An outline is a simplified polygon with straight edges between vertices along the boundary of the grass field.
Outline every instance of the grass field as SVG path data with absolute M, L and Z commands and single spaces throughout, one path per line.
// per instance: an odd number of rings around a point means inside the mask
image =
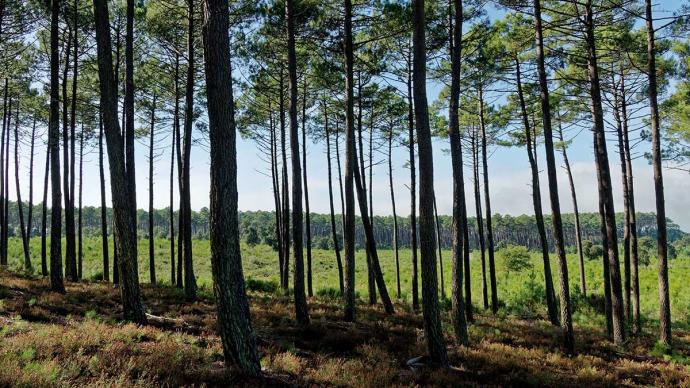
M 540 255 L 534 251 L 531 256 L 532 268 L 509 272 L 499 250 L 496 255 L 498 291 L 502 314 L 510 314 L 526 317 L 546 316 L 543 300 L 543 268 Z M 575 303 L 575 323 L 603 327 L 602 304 L 602 265 L 600 260 L 586 262 L 586 273 L 588 300 L 584 299 L 579 291 L 579 277 L 576 255 L 568 255 L 571 295 Z M 690 293 L 687 288 L 687 282 L 690 277 L 690 258 L 682 257 L 669 261 L 672 317 L 675 325 L 690 325 Z M 279 278 L 277 254 L 269 246 L 261 245 L 250 247 L 243 243 L 242 252 L 245 278 L 278 283 Z M 315 249 L 313 253 L 313 290 L 316 295 L 332 294 L 338 287 L 337 267 L 334 252 Z M 640 282 L 641 308 L 643 320 L 656 321 L 658 305 L 656 262 L 640 267 Z M 210 289 L 211 277 L 209 240 L 195 240 L 193 248 L 195 273 L 200 287 Z M 102 270 L 101 239 L 86 238 L 84 242 L 84 279 L 99 279 Z M 159 284 L 170 284 L 170 259 L 169 240 L 155 240 L 156 270 Z M 401 285 L 401 301 L 411 301 L 411 254 L 409 250 L 400 250 Z M 379 256 L 389 292 L 392 297 L 396 296 L 395 262 L 392 250 L 379 250 Z M 478 252 L 473 252 L 471 261 L 472 275 L 472 300 L 475 308 L 482 308 L 481 267 Z M 356 259 L 356 271 L 357 293 L 362 299 L 367 296 L 365 251 L 359 250 Z M 139 240 L 139 256 L 140 282 L 149 282 L 148 261 L 148 240 Z M 20 239 L 12 238 L 9 245 L 10 268 L 19 272 L 23 261 Z M 449 251 L 443 251 L 444 269 L 444 283 L 447 296 L 450 291 L 451 256 Z M 40 239 L 34 237 L 31 241 L 31 250 L 35 271 L 40 271 Z M 553 256 L 551 262 L 555 287 L 558 287 L 558 270 Z

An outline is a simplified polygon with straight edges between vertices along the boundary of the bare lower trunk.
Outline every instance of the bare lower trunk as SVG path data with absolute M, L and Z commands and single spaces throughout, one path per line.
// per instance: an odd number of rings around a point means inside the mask
M 474 190 L 476 214 L 477 230 L 481 262 L 482 286 L 482 293 L 483 309 L 489 309 L 488 296 L 488 291 L 486 275 L 485 239 L 484 234 L 483 221 L 481 203 L 481 193 L 479 187 L 479 169 L 478 156 L 479 150 L 476 130 L 475 130 L 472 137 L 473 168 L 474 174 Z
M 155 122 L 156 97 L 155 93 L 152 98 L 152 105 L 150 115 L 150 122 L 149 165 L 149 207 L 148 218 L 149 268 L 150 283 L 155 285 L 156 283 L 155 261 L 154 242 L 154 208 L 153 204 L 154 196 L 153 192 L 154 186 L 153 174 L 154 172 L 154 144 Z
M 19 222 L 24 258 L 24 269 L 30 274 L 33 270 L 32 264 L 30 258 L 29 243 L 25 221 L 21 196 L 19 173 L 19 121 L 19 103 L 17 103 L 15 122 L 14 135 L 15 144 L 14 151 L 15 177 L 16 191 Z
M 106 201 L 105 181 L 104 164 L 103 155 L 104 157 L 103 146 L 103 129 L 102 120 L 99 114 L 99 164 L 100 184 L 101 214 L 101 225 L 102 247 L 103 269 L 103 275 L 102 280 L 107 282 L 110 280 L 109 271 L 109 255 L 108 232 L 107 210 Z
M 410 225 L 412 269 L 412 304 L 415 311 L 419 310 L 418 272 L 417 243 L 416 188 L 416 174 L 415 151 L 415 135 L 414 130 L 415 122 L 413 98 L 412 87 L 412 65 L 410 61 L 408 68 L 408 105 L 409 111 L 408 115 L 409 137 L 409 153 L 410 181 Z
M 396 270 L 396 295 L 397 299 L 401 299 L 400 265 L 399 260 L 398 233 L 398 225 L 395 201 L 395 193 L 393 181 L 392 149 L 393 131 L 392 127 L 389 132 L 388 141 L 388 158 L 389 182 L 391 201 L 393 220 L 393 246 Z
M 330 133 L 328 125 L 328 113 L 326 109 L 326 105 L 324 104 L 324 110 L 326 141 L 327 153 L 326 151 L 327 159 L 328 176 L 329 196 L 330 216 L 331 230 L 331 237 L 333 242 L 336 258 L 339 280 L 339 289 L 342 294 L 344 291 L 343 267 L 339 243 L 337 233 L 335 216 L 333 195 L 332 180 Z
M 50 166 L 50 147 L 48 146 L 46 150 L 46 159 L 44 171 L 44 184 L 42 206 L 41 229 L 41 272 L 43 276 L 48 276 L 47 249 L 47 208 L 48 182 Z

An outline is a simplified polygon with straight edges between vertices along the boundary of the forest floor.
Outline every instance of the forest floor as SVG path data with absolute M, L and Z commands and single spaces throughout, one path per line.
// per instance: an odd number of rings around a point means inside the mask
M 470 347 L 456 346 L 450 333 L 446 333 L 452 369 L 440 371 L 423 365 L 411 369 L 406 361 L 425 353 L 421 316 L 410 311 L 406 304 L 397 304 L 396 315 L 386 316 L 378 306 L 359 305 L 357 323 L 342 322 L 339 299 L 309 298 L 312 324 L 302 329 L 294 323 L 291 298 L 267 287 L 260 292 L 261 284 L 250 286 L 251 310 L 265 376 L 263 380 L 249 380 L 224 367 L 220 341 L 215 332 L 215 313 L 212 296 L 202 288 L 199 300 L 193 303 L 185 302 L 183 294 L 173 287 L 142 285 L 148 312 L 158 317 L 145 327 L 122 322 L 118 290 L 109 284 L 98 282 L 69 283 L 65 294 L 51 293 L 46 279 L 24 276 L 0 269 L 0 386 L 151 386 L 155 385 L 258 386 L 399 386 L 422 385 L 451 386 L 477 385 L 604 386 L 690 386 L 690 330 L 681 326 L 674 328 L 675 346 L 672 353 L 655 344 L 656 329 L 646 326 L 645 334 L 630 340 L 622 347 L 612 346 L 599 327 L 575 325 L 576 355 L 567 356 L 560 344 L 560 330 L 543 320 L 521 318 L 511 315 L 494 316 L 479 312 L 470 328 Z

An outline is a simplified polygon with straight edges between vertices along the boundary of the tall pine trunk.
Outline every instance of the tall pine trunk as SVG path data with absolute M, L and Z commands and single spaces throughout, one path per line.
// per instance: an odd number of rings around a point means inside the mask
M 339 278 L 339 289 L 341 293 L 344 293 L 343 267 L 336 225 L 334 206 L 332 180 L 331 154 L 330 137 L 330 132 L 328 120 L 328 113 L 325 102 L 323 105 L 324 115 L 324 129 L 326 134 L 327 160 L 328 175 L 329 197 L 331 231 L 331 236 L 334 246 Z
M 51 290 L 64 293 L 65 289 L 62 274 L 62 255 L 61 240 L 62 218 L 62 198 L 60 170 L 59 139 L 59 16 L 60 4 L 59 0 L 52 0 L 51 7 L 50 52 L 50 92 L 49 137 L 51 184 L 51 231 L 50 254 L 50 282 Z
M 478 135 L 476 129 L 473 130 L 472 141 L 473 166 L 474 180 L 473 178 L 474 186 L 475 208 L 478 237 L 481 263 L 482 285 L 482 300 L 484 309 L 489 309 L 488 296 L 488 291 L 486 271 L 486 245 L 484 231 L 482 211 L 480 186 L 479 175 L 479 156 Z
M 660 341 L 665 344 L 670 346 L 672 341 L 668 271 L 667 256 L 667 234 L 666 225 L 664 189 L 661 156 L 661 144 L 659 117 L 659 111 L 657 99 L 657 86 L 655 36 L 655 32 L 653 24 L 652 5 L 651 0 L 645 0 L 645 6 L 647 41 L 647 71 L 649 87 L 648 94 L 650 107 L 652 148 L 652 158 L 656 204 L 657 239 L 658 275 L 659 303 L 659 319 Z
M 211 163 L 211 193 L 210 210 L 211 258 L 218 319 L 218 326 L 226 362 L 238 366 L 243 373 L 254 376 L 260 375 L 261 371 L 245 288 L 241 261 L 237 204 L 237 184 L 236 131 L 234 119 L 234 105 L 232 93 L 232 79 L 229 38 L 229 11 L 227 2 L 220 0 L 205 0 L 203 37 L 208 108 Z
M 48 182 L 50 167 L 50 148 L 49 144 L 46 148 L 46 159 L 44 171 L 44 179 L 41 224 L 41 272 L 42 276 L 48 276 L 47 247 L 47 208 Z
M 154 142 L 156 103 L 156 95 L 154 91 L 152 98 L 152 102 L 150 114 L 149 145 L 149 206 L 148 217 L 149 267 L 149 271 L 150 283 L 156 285 L 155 259 L 154 244 L 154 211 L 155 211 L 153 203 L 154 199 L 154 181 L 153 177 L 154 171 Z
M 397 299 L 401 299 L 400 263 L 399 260 L 398 231 L 398 224 L 395 200 L 395 193 L 393 181 L 393 164 L 392 160 L 393 138 L 393 127 L 390 127 L 388 135 L 388 152 L 387 156 L 388 162 L 389 183 L 393 220 L 393 246 L 396 271 L 396 295 Z
M 71 199 L 72 195 L 70 181 L 71 168 L 70 157 L 70 147 L 69 136 L 70 132 L 69 119 L 69 107 L 70 99 L 68 96 L 68 78 L 70 67 L 70 57 L 72 41 L 72 27 L 68 22 L 67 37 L 63 74 L 62 81 L 62 113 L 63 147 L 63 184 L 65 216 L 65 277 L 71 281 L 77 281 L 76 249 L 75 236 L 75 221 L 73 203 Z
M 303 178 L 305 213 L 305 240 L 306 248 L 307 270 L 307 292 L 309 297 L 313 297 L 312 272 L 312 248 L 311 223 L 307 174 L 307 154 L 306 150 L 307 132 L 306 124 L 307 120 L 306 110 L 307 98 L 307 86 L 306 75 L 304 75 L 303 93 L 302 100 L 302 150 Z
M 21 194 L 19 174 L 19 126 L 20 122 L 19 111 L 19 101 L 16 106 L 16 112 L 14 132 L 14 138 L 15 142 L 14 151 L 15 179 L 17 202 L 19 220 L 20 232 L 22 243 L 24 259 L 24 269 L 30 274 L 33 270 L 32 264 L 30 258 L 29 243 L 25 221 Z
M 104 160 L 103 139 L 104 132 L 102 119 L 99 113 L 99 164 L 100 198 L 101 207 L 100 211 L 101 221 L 102 256 L 103 262 L 103 275 L 102 280 L 108 282 L 110 279 L 109 271 L 110 267 L 109 258 L 108 227 L 107 213 L 105 181 Z

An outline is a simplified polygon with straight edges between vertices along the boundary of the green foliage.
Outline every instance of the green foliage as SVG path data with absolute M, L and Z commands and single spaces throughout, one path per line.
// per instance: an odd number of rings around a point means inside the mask
M 245 284 L 247 290 L 250 291 L 270 293 L 275 293 L 278 288 L 278 283 L 274 280 L 267 280 L 255 279 L 250 277 L 246 279 Z
M 529 251 L 525 246 L 508 245 L 504 248 L 501 248 L 498 252 L 499 256 L 503 259 L 506 269 L 511 272 L 519 272 L 524 270 L 534 268 L 530 260 L 531 256 Z
M 590 240 L 584 240 L 582 246 L 583 254 L 587 259 L 592 261 L 599 259 L 603 257 L 603 248 L 601 245 L 595 244 Z

